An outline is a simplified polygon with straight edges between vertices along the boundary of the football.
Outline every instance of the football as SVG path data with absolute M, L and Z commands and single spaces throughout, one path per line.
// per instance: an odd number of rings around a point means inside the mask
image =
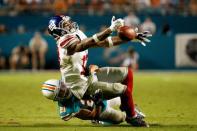
M 128 40 L 126 41 L 132 40 L 136 37 L 136 33 L 134 29 L 131 27 L 127 26 L 123 26 L 119 28 L 118 32 L 118 36 L 123 40 Z

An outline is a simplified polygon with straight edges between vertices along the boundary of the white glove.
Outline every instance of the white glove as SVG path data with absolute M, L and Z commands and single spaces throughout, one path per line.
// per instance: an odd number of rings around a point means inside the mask
M 139 42 L 144 46 L 146 46 L 146 43 L 150 43 L 151 42 L 148 38 L 148 37 L 152 37 L 152 34 L 148 31 L 140 32 L 139 34 L 138 29 L 139 28 L 135 28 L 135 31 L 137 35 L 135 39 L 131 41 L 135 42 Z
M 124 20 L 120 18 L 115 20 L 115 16 L 113 16 L 111 20 L 111 26 L 109 27 L 111 30 L 112 31 L 116 31 L 119 27 L 124 26 Z

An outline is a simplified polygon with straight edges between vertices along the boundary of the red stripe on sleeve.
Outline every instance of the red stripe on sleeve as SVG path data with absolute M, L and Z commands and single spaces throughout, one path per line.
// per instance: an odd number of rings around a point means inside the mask
M 71 40 L 72 39 L 76 37 L 70 37 L 66 39 L 60 43 L 60 46 L 63 47 L 68 44 Z

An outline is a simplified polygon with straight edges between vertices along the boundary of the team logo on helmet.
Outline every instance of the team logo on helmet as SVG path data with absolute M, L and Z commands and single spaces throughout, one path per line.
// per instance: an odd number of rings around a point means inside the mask
M 60 81 L 59 80 L 51 79 L 49 80 L 48 80 L 45 82 L 44 83 L 42 86 L 42 92 L 43 96 L 44 96 L 49 99 L 54 100 L 56 100 L 56 96 L 58 95 L 60 88 Z
M 50 19 L 48 28 L 52 31 L 57 28 L 55 22 L 55 20 L 51 20 Z

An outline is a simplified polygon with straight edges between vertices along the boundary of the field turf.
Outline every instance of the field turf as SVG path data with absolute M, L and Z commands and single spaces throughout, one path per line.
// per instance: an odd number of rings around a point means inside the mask
M 154 131 L 161 130 L 165 131 L 170 130 L 176 130 L 178 131 L 187 130 L 197 131 L 197 72 L 145 72 L 135 73 L 134 85 L 135 83 L 134 97 L 136 102 L 147 116 L 146 120 L 150 123 L 150 128 L 134 128 L 124 123 L 120 125 L 108 126 L 99 126 L 91 125 L 89 121 L 84 121 L 76 119 L 73 119 L 67 122 L 61 120 L 58 115 L 56 103 L 47 100 L 42 96 L 40 91 L 42 82 L 50 78 L 59 78 L 59 72 L 0 72 L 0 131 L 16 131 L 20 130 L 25 131 L 32 131 L 36 130 L 41 131 L 57 131 L 61 130 L 68 131 L 106 131 L 104 130 L 113 131 L 143 130 L 150 131 Z

